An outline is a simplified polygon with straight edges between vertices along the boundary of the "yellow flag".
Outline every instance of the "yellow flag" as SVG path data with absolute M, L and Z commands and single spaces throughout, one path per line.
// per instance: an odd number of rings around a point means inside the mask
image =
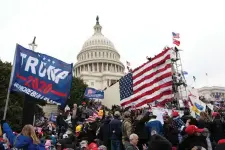
M 194 111 L 196 113 L 200 113 L 197 107 L 196 106 L 192 106 L 192 111 Z

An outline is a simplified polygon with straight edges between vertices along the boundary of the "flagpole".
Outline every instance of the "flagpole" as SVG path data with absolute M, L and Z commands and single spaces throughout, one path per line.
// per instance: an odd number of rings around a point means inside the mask
M 32 43 L 28 44 L 31 48 L 32 51 L 35 51 L 36 47 L 37 49 L 37 44 L 35 43 L 36 37 L 37 36 L 35 36 Z M 33 121 L 33 127 L 35 125 L 35 121 L 36 117 L 34 112 Z
M 6 117 L 8 106 L 10 96 L 10 92 L 12 84 L 13 77 L 15 70 L 16 56 L 17 49 L 15 49 L 14 59 L 13 62 L 13 66 L 11 71 L 11 75 L 9 83 L 9 86 L 7 91 L 7 95 L 4 111 L 3 120 L 7 119 L 6 118 Z M 17 48 L 17 45 L 16 46 Z
M 205 76 L 206 74 L 206 86 L 209 86 L 208 75 L 206 72 Z
M 10 97 L 10 88 L 11 86 L 8 88 L 8 91 L 7 91 L 7 99 L 6 99 L 5 108 L 4 108 L 4 115 L 3 115 L 3 120 L 5 120 L 6 119 L 7 109 L 8 108 L 9 97 Z M 11 84 L 11 81 L 10 81 L 10 84 Z M 11 80 L 11 79 L 10 79 Z

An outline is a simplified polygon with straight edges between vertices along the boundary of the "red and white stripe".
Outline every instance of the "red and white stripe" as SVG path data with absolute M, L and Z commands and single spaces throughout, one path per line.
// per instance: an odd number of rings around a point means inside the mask
M 85 120 L 89 122 L 94 122 L 96 119 L 97 118 L 99 117 L 97 113 L 93 113 L 93 115 L 89 116 L 90 117 Z
M 138 108 L 142 107 L 143 105 L 151 103 L 157 100 L 159 104 L 164 103 L 165 103 L 171 100 L 173 96 L 172 87 L 172 65 L 170 60 L 172 51 L 171 48 L 166 48 L 165 50 L 156 56 L 150 61 L 137 68 L 133 71 L 133 90 L 134 94 L 131 96 L 122 100 L 121 101 L 121 106 L 126 107 L 128 107 L 134 105 Z

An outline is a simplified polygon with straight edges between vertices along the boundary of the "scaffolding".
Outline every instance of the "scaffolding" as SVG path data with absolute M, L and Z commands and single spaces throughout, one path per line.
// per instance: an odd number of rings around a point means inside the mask
M 173 74 L 173 86 L 174 100 L 173 102 L 177 109 L 182 109 L 180 108 L 184 107 L 184 101 L 187 100 L 188 100 L 187 89 L 186 90 L 187 85 L 185 77 L 185 72 L 183 70 L 181 58 L 180 51 L 182 51 L 175 46 L 175 47 L 172 48 L 174 54 L 171 60 L 172 64 Z

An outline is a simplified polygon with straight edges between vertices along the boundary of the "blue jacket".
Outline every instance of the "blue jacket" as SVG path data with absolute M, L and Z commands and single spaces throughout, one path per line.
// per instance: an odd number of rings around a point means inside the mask
M 10 143 L 10 145 L 11 145 L 15 148 L 21 149 L 22 148 L 26 150 L 45 150 L 45 148 L 43 144 L 33 144 L 33 142 L 32 138 L 28 137 L 29 136 L 17 135 L 19 136 L 14 135 L 10 127 L 7 123 L 4 123 L 2 129 L 3 127 L 3 132 L 7 134 L 6 135 Z
M 158 133 L 156 134 L 163 135 L 163 127 L 162 123 L 158 120 L 154 119 L 151 119 L 146 125 L 146 126 L 148 129 L 151 136 L 151 132 L 154 130 Z

